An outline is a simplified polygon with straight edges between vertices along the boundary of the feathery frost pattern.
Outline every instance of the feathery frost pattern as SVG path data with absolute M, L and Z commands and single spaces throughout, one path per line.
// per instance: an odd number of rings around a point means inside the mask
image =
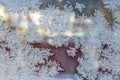
M 0 80 L 120 80 L 120 0 L 0 0 Z

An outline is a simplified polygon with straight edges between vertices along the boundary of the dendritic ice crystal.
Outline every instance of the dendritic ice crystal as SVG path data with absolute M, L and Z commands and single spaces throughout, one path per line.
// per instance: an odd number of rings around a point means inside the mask
M 0 0 L 0 80 L 120 80 L 120 0 Z

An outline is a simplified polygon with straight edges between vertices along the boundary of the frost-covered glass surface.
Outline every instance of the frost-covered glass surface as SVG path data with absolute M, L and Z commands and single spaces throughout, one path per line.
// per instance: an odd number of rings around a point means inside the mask
M 120 0 L 0 0 L 0 80 L 120 80 L 120 13 Z

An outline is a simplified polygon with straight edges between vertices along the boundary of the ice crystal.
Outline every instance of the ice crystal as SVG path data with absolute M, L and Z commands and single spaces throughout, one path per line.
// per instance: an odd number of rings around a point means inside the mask
M 68 50 L 67 51 L 68 55 L 74 57 L 76 54 L 76 48 L 69 47 L 71 48 Z
M 107 17 L 105 12 L 98 8 L 93 8 L 94 4 L 89 8 L 88 8 L 86 0 L 85 2 L 82 0 L 81 1 L 75 0 L 76 1 L 68 0 L 54 0 L 0 0 L 0 80 L 57 80 L 112 80 L 119 80 L 120 78 L 120 39 L 120 14 L 119 16 L 120 10 L 120 0 L 102 0 L 103 6 L 106 10 L 110 11 L 112 15 L 111 16 L 113 20 L 111 20 L 113 24 L 111 25 L 109 24 L 109 20 L 108 18 L 110 15 Z M 76 69 L 75 73 L 70 75 L 60 73 L 62 70 L 64 73 L 65 69 L 60 64 L 67 65 L 64 60 L 60 62 L 60 60 L 56 59 L 57 53 L 54 53 L 60 49 L 60 50 L 64 49 L 64 54 L 68 60 L 73 61 L 73 64 L 77 65 L 75 69 Z M 89 13 L 91 15 L 83 14 L 85 13 L 84 9 L 90 9 L 92 8 Z M 62 53 L 58 55 L 64 55 Z M 70 65 L 70 67 L 74 65 Z
M 117 10 L 119 9 L 120 5 L 119 4 L 120 0 L 102 0 L 106 7 L 112 10 L 112 11 Z

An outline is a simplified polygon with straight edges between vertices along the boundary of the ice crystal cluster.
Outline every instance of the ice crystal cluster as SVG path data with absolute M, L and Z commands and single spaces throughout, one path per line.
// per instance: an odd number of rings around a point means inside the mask
M 93 7 L 92 1 L 95 2 L 95 0 L 0 0 L 0 80 L 120 80 L 120 0 L 97 0 L 103 5 L 100 5 L 96 8 Z M 31 44 L 36 42 L 43 43 L 47 43 L 52 46 L 59 47 L 63 45 L 67 45 L 70 43 L 74 43 L 76 47 L 70 47 L 66 50 L 66 54 L 70 57 L 75 58 L 77 50 L 81 51 L 82 55 L 76 59 L 79 64 L 76 68 L 77 72 L 72 75 L 63 74 L 62 76 L 69 76 L 61 78 L 59 76 L 61 75 L 60 71 L 64 71 L 59 62 L 55 60 L 51 60 L 50 57 L 54 55 L 49 48 L 37 48 L 31 45 Z M 90 15 L 84 14 L 88 12 L 92 14 Z M 86 5 L 88 1 L 91 4 Z M 84 10 L 85 8 L 86 12 Z

